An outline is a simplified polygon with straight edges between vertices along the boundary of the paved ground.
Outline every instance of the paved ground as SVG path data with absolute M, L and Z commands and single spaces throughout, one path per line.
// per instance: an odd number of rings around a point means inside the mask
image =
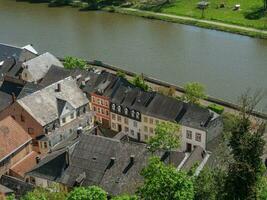
M 245 31 L 249 31 L 257 33 L 267 34 L 267 31 L 242 26 L 229 24 L 220 22 L 213 21 L 207 20 L 198 19 L 190 17 L 180 16 L 170 14 L 158 13 L 149 11 L 145 11 L 131 8 L 122 8 L 122 10 L 138 12 L 146 14 L 148 14 L 156 16 L 169 17 L 169 18 L 185 20 L 189 21 L 205 23 L 207 24 L 221 26 L 221 27 L 232 28 L 239 29 Z

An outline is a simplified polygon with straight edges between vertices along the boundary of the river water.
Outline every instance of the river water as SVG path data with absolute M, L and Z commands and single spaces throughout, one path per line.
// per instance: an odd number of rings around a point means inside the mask
M 131 71 L 141 73 L 182 86 L 187 82 L 197 81 L 205 85 L 209 95 L 236 103 L 238 96 L 248 88 L 255 89 L 267 89 L 267 40 L 255 39 L 243 36 L 189 26 L 112 13 L 98 12 L 80 12 L 76 9 L 68 7 L 58 8 L 48 8 L 46 4 L 32 4 L 25 2 L 17 2 L 13 0 L 0 0 L 0 42 L 21 46 L 31 42 L 39 52 L 48 51 L 58 56 L 72 55 L 88 59 L 97 59 L 123 68 Z M 267 96 L 259 107 L 266 112 Z

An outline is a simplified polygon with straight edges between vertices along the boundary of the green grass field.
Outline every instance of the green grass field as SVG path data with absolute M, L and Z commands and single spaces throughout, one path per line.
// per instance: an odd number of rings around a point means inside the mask
M 267 12 L 264 13 L 262 10 L 263 6 L 263 0 L 228 0 L 222 1 L 224 0 L 209 0 L 209 7 L 205 10 L 204 15 L 204 19 L 223 22 L 233 24 L 267 30 Z M 201 0 L 174 0 L 176 1 L 161 8 L 159 12 L 177 15 L 188 16 L 196 18 L 201 18 L 202 14 L 201 10 L 197 8 L 197 3 Z M 237 4 L 240 4 L 240 10 L 236 11 L 233 11 L 233 7 Z M 225 8 L 218 8 L 221 3 L 224 3 Z

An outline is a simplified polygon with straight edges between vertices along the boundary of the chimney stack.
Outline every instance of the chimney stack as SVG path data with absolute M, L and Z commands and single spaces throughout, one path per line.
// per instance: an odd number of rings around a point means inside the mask
M 61 92 L 61 84 L 59 82 L 57 85 L 57 92 Z
M 134 162 L 134 160 L 135 156 L 133 155 L 131 155 L 130 158 L 130 164 L 133 164 Z

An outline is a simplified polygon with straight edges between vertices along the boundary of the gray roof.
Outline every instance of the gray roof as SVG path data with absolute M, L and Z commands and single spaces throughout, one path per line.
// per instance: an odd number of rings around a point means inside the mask
M 7 58 L 7 59 L 3 61 L 2 65 L 0 65 L 0 79 L 7 75 L 7 76 L 15 78 L 19 78 L 19 76 L 21 73 L 23 69 L 22 66 L 22 62 L 16 60 L 15 58 L 11 57 L 12 58 Z
M 82 134 L 79 141 L 75 146 L 73 152 L 70 156 L 70 163 L 66 170 L 64 171 L 64 164 L 58 165 L 55 163 L 65 163 L 60 159 L 67 155 L 60 151 L 55 159 L 55 153 L 53 153 L 46 158 L 51 161 L 56 160 L 50 170 L 50 164 L 48 164 L 47 160 L 31 171 L 28 175 L 46 178 L 66 185 L 70 187 L 76 186 L 78 179 L 83 179 L 80 184 L 82 186 L 98 185 L 104 189 L 109 193 L 113 195 L 128 193 L 133 194 L 139 185 L 144 181 L 140 174 L 141 170 L 148 164 L 148 160 L 151 154 L 145 144 L 130 142 L 125 142 L 118 140 L 90 134 Z M 173 152 L 167 153 L 164 151 L 155 152 L 156 155 L 160 156 L 165 163 L 171 163 L 178 166 L 184 158 L 185 154 L 181 152 Z M 135 162 L 131 163 L 130 161 L 132 155 Z M 57 172 L 51 177 L 52 172 Z M 114 164 L 110 159 L 114 158 Z M 61 175 L 62 169 L 64 172 Z
M 88 103 L 88 99 L 86 98 L 84 94 L 79 88 L 74 80 L 70 76 L 69 78 L 64 79 L 31 94 L 22 98 L 18 99 L 17 102 L 43 126 L 59 118 L 58 111 L 58 103 L 57 99 L 61 99 L 67 101 L 72 107 L 76 109 Z M 61 88 L 61 92 L 57 90 L 59 84 Z
M 23 48 L 15 46 L 6 44 L 0 43 L 0 61 L 2 61 L 6 59 L 6 58 L 13 57 L 17 60 L 20 61 L 24 61 L 32 58 L 36 56 L 37 55 L 27 49 L 22 47 Z
M 53 55 L 48 52 L 45 53 L 25 62 L 22 64 L 25 69 L 26 67 L 31 74 L 32 78 L 31 82 L 32 81 L 38 81 L 44 77 L 52 65 L 55 65 L 60 67 L 64 67 L 62 63 Z
M 0 91 L 0 111 L 4 110 L 5 108 L 9 106 L 12 102 L 12 95 L 10 95 L 4 92 Z

